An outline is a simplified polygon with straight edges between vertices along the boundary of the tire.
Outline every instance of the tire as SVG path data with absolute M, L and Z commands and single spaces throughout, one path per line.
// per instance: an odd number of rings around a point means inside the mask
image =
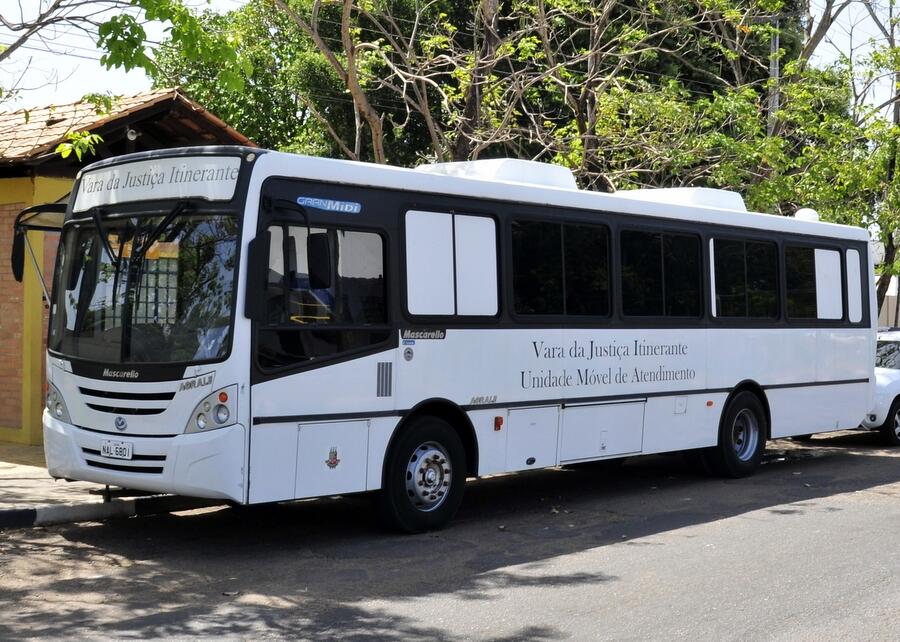
M 888 446 L 895 447 L 900 446 L 900 398 L 894 400 L 891 407 L 884 424 L 879 429 L 883 440 Z
M 708 469 L 720 476 L 736 478 L 750 475 L 758 468 L 764 451 L 768 427 L 764 409 L 758 397 L 751 392 L 745 391 L 737 394 L 728 405 L 720 421 L 718 445 L 703 452 L 703 457 Z
M 386 459 L 381 489 L 376 498 L 379 521 L 388 528 L 408 533 L 415 533 L 442 528 L 450 521 L 461 504 L 466 476 L 466 462 L 465 451 L 459 436 L 450 424 L 438 417 L 424 416 L 415 419 L 407 426 L 392 445 Z

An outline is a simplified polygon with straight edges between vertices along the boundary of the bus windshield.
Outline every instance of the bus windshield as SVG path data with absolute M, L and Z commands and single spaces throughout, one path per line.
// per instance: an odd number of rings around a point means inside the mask
M 177 208 L 169 213 L 98 220 L 69 224 L 64 230 L 60 245 L 48 348 L 64 356 L 102 363 L 191 363 L 224 358 L 229 348 L 234 292 L 239 221 L 235 215 L 190 213 Z

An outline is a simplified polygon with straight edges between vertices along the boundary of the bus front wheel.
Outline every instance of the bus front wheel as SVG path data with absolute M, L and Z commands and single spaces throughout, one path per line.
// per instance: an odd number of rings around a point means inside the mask
M 720 475 L 734 478 L 746 476 L 754 472 L 760 463 L 764 452 L 767 432 L 767 422 L 764 409 L 758 397 L 748 390 L 737 394 L 728 405 L 721 419 L 718 444 L 704 452 L 707 466 L 710 470 Z
M 379 518 L 384 525 L 393 529 L 413 533 L 441 528 L 449 522 L 461 503 L 466 475 L 465 450 L 457 433 L 448 422 L 436 417 L 424 416 L 412 420 L 392 446 L 386 460 L 382 487 L 377 496 Z

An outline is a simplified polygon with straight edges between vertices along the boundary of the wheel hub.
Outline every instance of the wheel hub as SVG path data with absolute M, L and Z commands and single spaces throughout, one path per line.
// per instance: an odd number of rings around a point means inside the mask
M 440 506 L 446 498 L 452 481 L 452 471 L 447 453 L 442 445 L 434 442 L 427 442 L 417 447 L 411 455 L 406 468 L 406 490 L 412 504 L 419 510 L 426 512 L 434 510 Z
M 747 461 L 752 458 L 756 450 L 759 439 L 759 424 L 755 415 L 749 410 L 745 408 L 740 411 L 735 417 L 732 428 L 732 445 L 737 456 L 742 461 Z

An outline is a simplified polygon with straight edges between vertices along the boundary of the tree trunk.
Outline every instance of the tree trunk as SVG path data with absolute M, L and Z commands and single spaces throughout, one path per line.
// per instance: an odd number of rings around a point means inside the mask
M 494 63 L 493 57 L 500 39 L 496 30 L 499 5 L 498 0 L 482 0 L 479 9 L 483 31 L 483 39 L 474 66 L 471 81 L 467 89 L 461 117 L 452 151 L 452 161 L 468 161 L 474 147 L 472 136 L 480 119 L 481 108 L 482 86 L 486 82 Z M 474 36 L 478 35 L 477 22 Z
M 877 309 L 879 316 L 892 276 L 892 270 L 886 268 L 878 279 L 876 291 Z M 888 235 L 884 245 L 884 266 L 893 265 L 896 258 L 897 248 L 892 235 Z
M 876 290 L 877 312 L 879 316 L 891 279 L 894 274 L 894 264 L 897 253 L 897 248 L 892 228 L 885 232 L 882 227 L 882 234 L 886 237 L 884 241 L 884 257 L 882 265 L 882 274 L 878 281 Z M 891 200 L 890 195 L 896 176 L 898 147 L 896 140 L 892 140 L 890 144 L 891 148 L 888 158 L 888 164 L 885 177 L 884 206 L 891 207 Z M 900 103 L 894 103 L 892 110 L 892 122 L 895 127 L 900 125 Z M 900 73 L 895 73 L 893 80 L 895 94 L 900 88 Z M 895 40 L 893 34 L 893 20 L 891 19 L 891 30 L 887 32 L 891 46 L 895 46 Z
M 379 113 L 374 109 L 360 83 L 356 63 L 356 48 L 351 36 L 351 26 L 350 21 L 353 4 L 352 0 L 344 0 L 341 24 L 341 37 L 346 57 L 347 87 L 361 116 L 365 121 L 370 131 L 372 146 L 373 159 L 377 163 L 387 163 L 383 142 L 383 124 Z

